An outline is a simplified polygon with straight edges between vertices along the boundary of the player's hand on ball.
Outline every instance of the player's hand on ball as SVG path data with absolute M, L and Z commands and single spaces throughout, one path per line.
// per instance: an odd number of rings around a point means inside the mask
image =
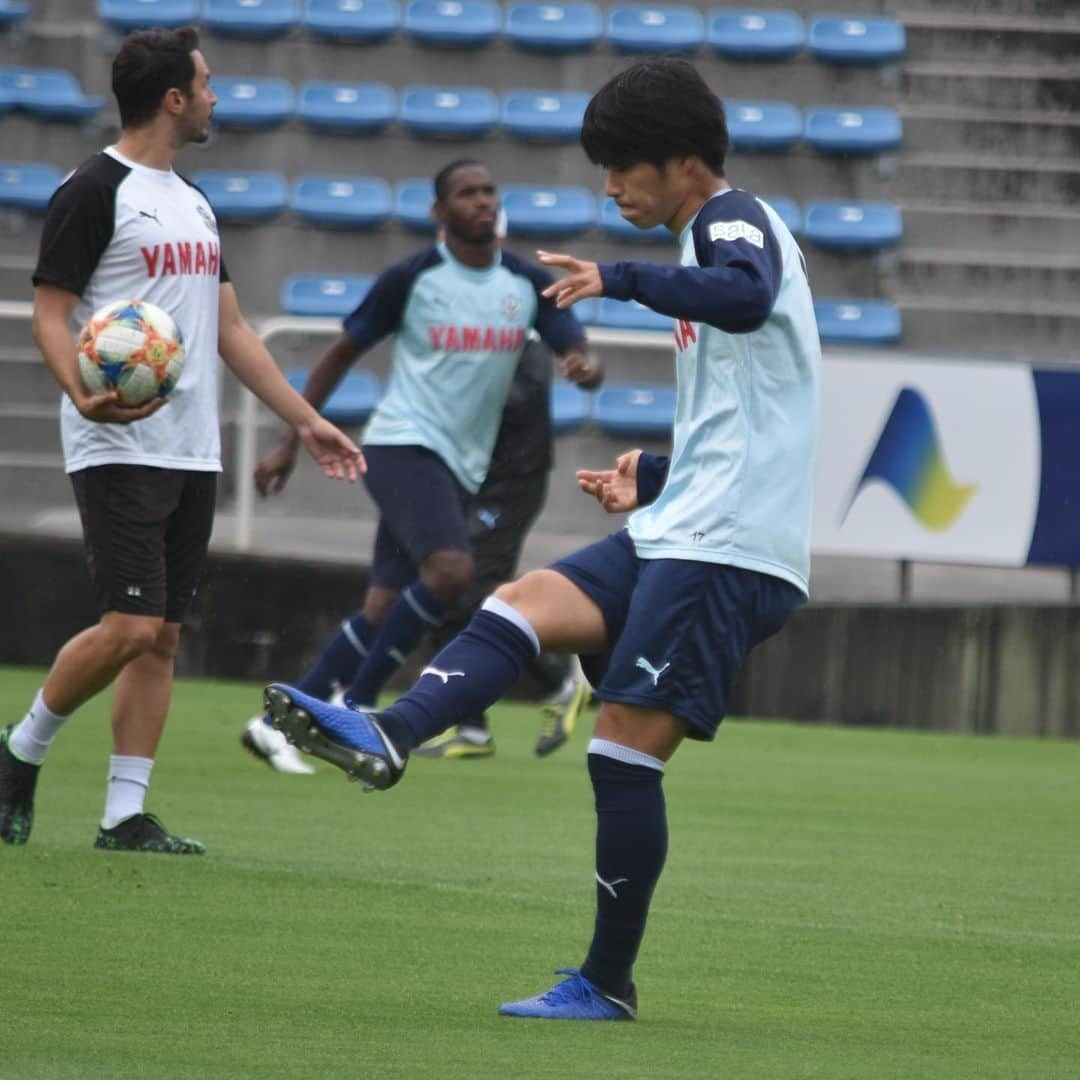
M 99 423 L 127 424 L 147 417 L 156 412 L 168 402 L 165 398 L 156 398 L 142 405 L 136 406 L 123 405 L 120 400 L 119 395 L 115 390 L 99 394 L 91 394 L 72 400 L 81 415 L 91 421 Z
M 349 438 L 334 425 L 319 416 L 310 424 L 297 428 L 297 433 L 301 441 L 329 479 L 344 479 L 354 484 L 359 476 L 366 471 L 366 464 L 361 451 Z
M 546 298 L 554 300 L 557 308 L 566 308 L 583 299 L 602 296 L 602 281 L 597 263 L 578 259 L 570 255 L 554 253 L 538 250 L 537 255 L 541 263 L 549 266 L 561 268 L 567 272 L 565 276 L 544 290 L 542 295 Z
M 620 456 L 617 460 L 615 469 L 594 471 L 590 470 L 578 470 L 576 474 L 580 489 L 587 494 L 594 496 L 608 513 L 624 513 L 637 509 L 637 462 L 643 450 L 635 449 Z

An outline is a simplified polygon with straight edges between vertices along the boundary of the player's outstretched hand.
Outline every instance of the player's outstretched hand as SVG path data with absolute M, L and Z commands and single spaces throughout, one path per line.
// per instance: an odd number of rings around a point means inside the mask
M 598 266 L 595 262 L 580 260 L 570 255 L 554 253 L 538 250 L 537 255 L 541 263 L 548 266 L 561 268 L 567 272 L 565 276 L 545 289 L 542 294 L 545 298 L 554 300 L 557 308 L 564 309 L 583 299 L 602 296 L 602 281 Z
M 155 398 L 145 404 L 138 406 L 122 405 L 118 394 L 114 391 L 101 394 L 88 395 L 73 401 L 81 415 L 89 420 L 100 423 L 128 424 L 152 415 L 166 404 L 166 398 Z
M 638 507 L 637 488 L 637 465 L 642 449 L 635 449 L 618 457 L 615 469 L 594 471 L 588 470 L 578 470 L 576 475 L 582 491 L 595 497 L 608 513 L 626 513 Z
M 355 483 L 359 475 L 366 471 L 366 465 L 361 450 L 342 432 L 334 425 L 320 416 L 309 425 L 297 428 L 297 434 L 307 450 L 320 466 L 327 477 L 333 479 L 344 479 L 351 483 Z
M 264 497 L 279 494 L 284 488 L 296 464 L 298 441 L 290 435 L 283 439 L 277 448 L 269 453 L 258 463 L 254 476 L 254 480 L 257 491 Z

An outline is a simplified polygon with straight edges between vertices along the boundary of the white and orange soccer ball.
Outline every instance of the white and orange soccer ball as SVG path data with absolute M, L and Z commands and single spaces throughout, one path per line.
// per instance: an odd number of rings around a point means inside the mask
M 107 304 L 94 313 L 81 331 L 78 342 L 78 363 L 84 383 L 92 393 L 117 392 L 122 403 L 132 406 L 143 404 L 156 397 L 165 397 L 175 388 L 183 368 L 185 352 L 181 333 L 174 319 L 164 310 L 144 300 L 122 300 Z

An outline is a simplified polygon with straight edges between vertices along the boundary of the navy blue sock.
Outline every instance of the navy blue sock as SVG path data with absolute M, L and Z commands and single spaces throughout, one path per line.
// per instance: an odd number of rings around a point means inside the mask
M 526 662 L 538 652 L 535 635 L 522 617 L 499 601 L 489 599 L 461 634 L 436 655 L 413 687 L 389 709 L 380 713 L 379 721 L 386 734 L 400 751 L 407 752 L 450 727 L 477 716 L 506 693 L 516 680 Z
M 367 656 L 375 636 L 375 630 L 361 612 L 344 621 L 315 664 L 303 677 L 297 685 L 303 692 L 325 700 L 331 696 L 335 686 L 344 688 L 350 685 Z
M 416 581 L 405 589 L 399 599 L 390 610 L 370 645 L 368 654 L 346 693 L 347 699 L 362 705 L 372 705 L 387 682 L 416 647 L 427 630 L 439 624 L 446 608 L 422 582 Z
M 625 753 L 625 748 L 600 740 L 592 740 L 587 762 L 594 791 L 597 820 L 596 850 L 597 908 L 593 941 L 581 969 L 583 975 L 602 990 L 622 999 L 631 993 L 632 970 L 644 932 L 651 898 L 666 859 L 668 832 L 661 769 L 606 756 L 610 753 Z M 651 760 L 630 750 L 625 756 Z M 594 752 L 600 746 L 604 753 Z

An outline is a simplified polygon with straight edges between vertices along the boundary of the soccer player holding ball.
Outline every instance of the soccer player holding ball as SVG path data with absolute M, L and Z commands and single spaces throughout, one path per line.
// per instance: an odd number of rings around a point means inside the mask
M 154 30 L 131 34 L 113 61 L 112 84 L 123 126 L 120 141 L 84 162 L 55 193 L 46 216 L 36 270 L 33 329 L 36 343 L 62 390 L 61 429 L 66 471 L 71 475 L 101 620 L 64 644 L 24 720 L 0 732 L 0 840 L 22 844 L 30 837 L 36 779 L 54 736 L 77 708 L 115 681 L 112 714 L 113 740 L 105 808 L 95 847 L 197 855 L 203 845 L 168 833 L 154 816 L 144 812 L 144 799 L 170 699 L 181 621 L 192 606 L 211 531 L 220 460 L 217 356 L 286 423 L 329 476 L 354 481 L 364 465 L 359 449 L 292 389 L 243 316 L 222 258 L 215 218 L 205 197 L 173 170 L 173 158 L 184 144 L 206 141 L 215 98 L 194 30 Z M 91 391 L 80 376 L 75 333 L 100 308 L 121 300 L 148 301 L 169 315 L 179 328 L 185 351 L 183 371 L 173 392 L 140 405 L 125 404 L 117 389 Z
M 277 683 L 265 692 L 276 722 L 299 745 L 341 766 L 370 787 L 387 788 L 402 778 L 410 750 L 449 725 L 500 698 L 528 657 L 543 648 L 578 652 L 602 702 L 587 759 L 596 805 L 596 922 L 585 962 L 546 992 L 501 1006 L 506 1016 L 619 1021 L 637 1014 L 633 968 L 669 842 L 662 780 L 666 765 L 684 739 L 712 740 L 726 708 L 731 685 L 748 651 L 780 628 L 808 593 L 810 511 L 817 426 L 820 348 L 803 258 L 788 229 L 768 205 L 729 184 L 723 167 L 729 143 L 722 104 L 687 61 L 667 58 L 636 63 L 602 86 L 586 110 L 581 139 L 587 156 L 606 170 L 606 188 L 628 220 L 641 229 L 663 224 L 680 239 L 681 266 L 626 262 L 602 265 L 564 255 L 540 256 L 567 274 L 548 291 L 562 308 L 591 295 L 635 300 L 676 319 L 675 360 L 678 400 L 670 461 L 635 452 L 621 456 L 614 469 L 579 473 L 580 486 L 610 511 L 634 510 L 626 529 L 500 589 L 403 698 L 377 714 L 333 708 Z

